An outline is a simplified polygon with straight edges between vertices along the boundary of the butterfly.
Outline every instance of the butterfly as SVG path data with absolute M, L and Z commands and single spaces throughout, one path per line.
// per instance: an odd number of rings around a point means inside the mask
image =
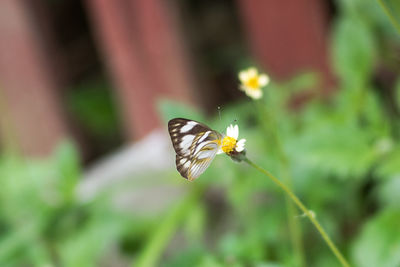
M 220 151 L 223 135 L 216 131 L 211 129 L 207 126 L 197 121 L 180 118 L 176 118 L 168 121 L 168 129 L 174 149 L 176 153 L 176 167 L 179 173 L 185 178 L 191 181 L 197 178 L 205 171 L 212 161 L 217 153 Z

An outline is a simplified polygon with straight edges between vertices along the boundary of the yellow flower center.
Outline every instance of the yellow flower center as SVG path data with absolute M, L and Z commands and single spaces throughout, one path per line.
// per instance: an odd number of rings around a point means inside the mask
M 228 154 L 233 151 L 234 147 L 235 148 L 237 140 L 232 137 L 226 136 L 225 136 L 223 140 L 222 141 L 222 148 L 221 146 L 222 151 Z
M 250 78 L 246 81 L 245 85 L 247 85 L 245 86 L 251 89 L 256 90 L 260 88 L 259 80 L 257 76 L 255 76 Z

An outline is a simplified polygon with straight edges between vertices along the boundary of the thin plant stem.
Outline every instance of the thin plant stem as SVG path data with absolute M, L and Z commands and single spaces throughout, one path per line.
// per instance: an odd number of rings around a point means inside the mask
M 396 29 L 399 34 L 400 34 L 400 25 L 394 17 L 385 3 L 385 1 L 383 0 L 377 0 L 378 3 L 386 14 L 393 25 Z
M 141 267 L 156 266 L 158 261 L 162 255 L 163 250 L 173 235 L 177 230 L 180 224 L 186 216 L 191 208 L 195 205 L 201 195 L 204 191 L 204 186 L 196 185 L 192 189 L 185 198 L 175 206 L 175 207 L 160 224 L 155 230 L 142 251 L 132 265 L 133 266 Z
M 350 267 L 349 263 L 346 260 L 341 253 L 334 244 L 330 238 L 315 217 L 313 213 L 309 211 L 296 195 L 292 191 L 290 188 L 283 183 L 277 178 L 269 172 L 251 161 L 246 157 L 242 159 L 251 166 L 259 171 L 265 175 L 269 178 L 278 186 L 282 189 L 285 193 L 296 205 L 310 220 L 316 228 L 328 246 L 341 264 L 345 267 Z
M 285 181 L 289 188 L 292 186 L 292 178 L 289 169 L 288 160 L 283 148 L 281 141 L 277 132 L 276 125 L 274 118 L 267 109 L 260 101 L 256 101 L 257 108 L 259 109 L 259 114 L 264 115 L 260 119 L 263 127 L 266 134 L 270 134 L 276 146 L 277 151 L 280 162 L 283 177 Z M 289 235 L 291 240 L 292 245 L 295 253 L 296 263 L 297 266 L 305 266 L 305 261 L 304 252 L 301 229 L 300 229 L 299 224 L 295 219 L 295 212 L 294 205 L 285 194 L 285 202 L 288 220 Z

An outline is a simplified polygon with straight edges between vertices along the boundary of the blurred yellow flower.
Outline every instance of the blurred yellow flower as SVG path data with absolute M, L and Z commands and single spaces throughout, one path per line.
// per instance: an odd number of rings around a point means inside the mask
M 239 72 L 239 79 L 241 83 L 240 88 L 240 89 L 246 93 L 246 95 L 254 99 L 258 99 L 262 97 L 263 92 L 262 92 L 261 88 L 265 86 L 269 83 L 269 77 L 265 74 L 259 74 L 257 69 L 253 67 L 252 67 L 245 70 Z

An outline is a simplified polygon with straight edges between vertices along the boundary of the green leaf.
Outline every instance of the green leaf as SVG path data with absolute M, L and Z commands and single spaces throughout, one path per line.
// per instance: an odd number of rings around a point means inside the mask
M 317 170 L 327 175 L 333 174 L 339 177 L 361 177 L 369 171 L 372 165 L 376 160 L 377 157 L 374 149 L 370 143 L 370 131 L 366 131 L 353 125 L 343 124 L 325 123 L 320 126 L 313 125 L 303 135 L 291 140 L 292 144 L 289 143 L 288 148 L 289 153 L 298 166 L 300 164 L 313 169 Z
M 290 80 L 283 84 L 283 88 L 278 88 L 282 90 L 290 90 L 292 94 L 293 93 L 302 92 L 305 90 L 309 90 L 313 88 L 320 83 L 321 79 L 319 73 L 313 72 L 305 72 L 298 75 L 297 75 Z
M 398 108 L 400 109 L 400 78 L 398 78 L 396 82 L 395 91 L 395 101 Z
M 58 248 L 63 266 L 95 266 L 104 251 L 114 243 L 115 243 L 123 225 L 123 221 L 115 217 L 111 218 L 102 217 L 102 219 L 99 217 L 94 219 L 88 224 L 80 229 L 66 240 L 61 243 Z
M 168 259 L 166 259 L 166 263 L 160 264 L 160 266 L 165 267 L 169 267 L 190 266 L 197 266 L 201 263 L 202 259 L 206 253 L 206 252 L 203 248 L 194 246 L 196 247 L 187 247 L 182 250 L 180 250 L 175 254 L 177 255 L 173 255 Z
M 100 79 L 94 79 L 85 81 L 72 90 L 69 90 L 68 101 L 68 107 L 73 115 L 82 123 L 82 126 L 89 130 L 91 133 L 101 137 L 114 137 L 119 125 L 117 110 L 114 104 L 109 86 L 107 82 Z
M 226 266 L 219 262 L 211 255 L 206 255 L 202 260 L 197 266 L 198 267 L 221 267 Z
M 356 240 L 353 246 L 352 255 L 355 265 L 361 267 L 396 267 L 400 266 L 400 233 L 399 229 L 400 215 L 400 211 L 396 209 L 386 209 L 366 223 L 362 230 L 360 235 Z
M 185 232 L 188 237 L 189 240 L 194 241 L 201 242 L 204 235 L 204 231 L 206 220 L 206 211 L 204 206 L 200 203 L 196 205 L 195 205 L 190 212 L 187 219 L 186 220 L 185 228 Z
M 383 183 L 379 185 L 378 192 L 378 194 L 379 198 L 384 205 L 387 206 L 389 205 L 398 209 L 400 209 L 400 193 L 399 195 L 400 189 L 400 173 L 398 176 L 383 182 Z
M 169 120 L 175 118 L 183 118 L 195 120 L 202 122 L 204 122 L 204 118 L 199 111 L 193 108 L 179 102 L 164 99 L 159 101 L 157 106 L 159 111 L 162 116 L 163 120 L 167 122 Z
M 386 7 L 387 11 L 386 16 L 388 20 L 392 20 L 393 21 L 389 21 L 393 24 L 392 26 L 397 28 L 397 30 L 400 30 L 396 27 L 399 27 L 400 23 L 400 2 L 396 0 L 381 0 L 383 6 L 384 5 Z M 382 9 L 385 7 L 381 6 Z
M 59 189 L 64 196 L 68 199 L 73 197 L 75 193 L 75 187 L 78 181 L 81 172 L 80 167 L 80 163 L 79 156 L 76 149 L 72 143 L 73 142 L 65 141 L 60 144 L 55 153 L 54 159 L 56 168 L 58 172 L 59 177 Z
M 384 178 L 389 178 L 393 177 L 398 176 L 400 175 L 400 148 L 395 148 L 397 149 L 394 149 L 384 157 L 383 157 L 382 161 L 378 166 L 376 170 L 376 173 L 380 176 Z
M 263 263 L 258 263 L 254 266 L 257 267 L 283 267 L 283 265 L 276 263 L 270 263 L 267 262 Z
M 344 83 L 346 87 L 357 89 L 360 89 L 369 78 L 373 68 L 375 53 L 375 45 L 373 37 L 367 25 L 360 19 L 355 17 L 345 16 L 347 17 L 340 18 L 335 27 L 333 39 L 333 61 L 336 72 Z

